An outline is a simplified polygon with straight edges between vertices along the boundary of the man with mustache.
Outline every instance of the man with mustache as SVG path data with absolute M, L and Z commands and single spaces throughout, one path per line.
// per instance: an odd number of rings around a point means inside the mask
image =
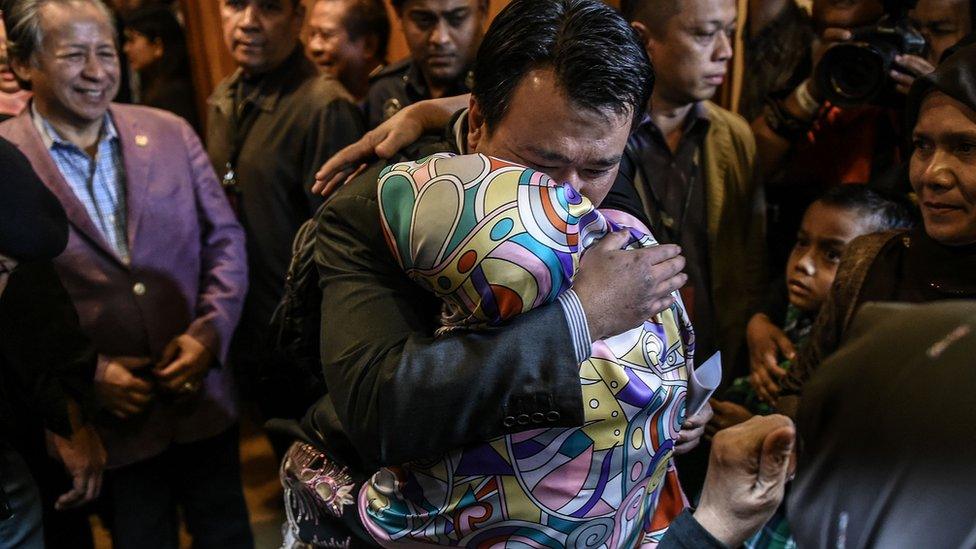
M 316 169 L 336 151 L 359 138 L 363 131 L 360 111 L 340 83 L 329 75 L 320 74 L 315 65 L 306 57 L 299 39 L 305 11 L 300 0 L 214 0 L 220 3 L 224 42 L 239 69 L 220 84 L 209 99 L 207 151 L 235 207 L 247 234 L 250 283 L 243 316 L 232 347 L 232 359 L 246 395 L 260 383 L 262 391 L 253 391 L 263 412 L 273 417 L 298 417 L 308 403 L 295 403 L 301 399 L 281 398 L 266 375 L 272 370 L 267 325 L 283 291 L 286 270 L 291 258 L 291 243 L 300 225 L 314 213 L 322 199 L 308 192 Z
M 454 96 L 469 93 L 471 86 L 470 69 L 482 37 L 489 4 L 489 0 L 393 0 L 392 4 L 400 20 L 401 28 L 411 53 L 410 58 L 389 66 L 373 78 L 367 100 L 367 114 L 370 127 L 375 127 L 407 105 L 426 99 Z

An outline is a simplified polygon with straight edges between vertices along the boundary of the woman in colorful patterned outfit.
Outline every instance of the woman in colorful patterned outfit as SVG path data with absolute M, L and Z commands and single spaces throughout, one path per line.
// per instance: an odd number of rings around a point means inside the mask
M 654 545 L 685 504 L 670 457 L 684 417 L 688 373 L 692 366 L 694 335 L 681 301 L 676 295 L 674 306 L 626 333 L 593 343 L 591 357 L 579 365 L 586 422 L 579 428 L 544 428 L 545 417 L 530 417 L 525 431 L 459 449 L 436 459 L 381 469 L 364 486 L 359 495 L 359 513 L 368 533 L 383 547 L 425 544 L 485 547 L 514 543 L 528 547 L 631 547 Z M 615 222 L 643 229 L 635 219 L 619 212 L 595 210 L 591 203 L 568 185 L 559 185 L 542 173 L 487 156 L 438 154 L 422 160 L 388 167 L 380 176 L 378 194 L 384 232 L 398 263 L 417 284 L 445 300 L 440 332 L 488 329 L 530 309 L 552 302 L 571 287 L 583 250 L 610 232 L 621 229 Z M 629 228 L 631 249 L 657 245 L 651 236 Z

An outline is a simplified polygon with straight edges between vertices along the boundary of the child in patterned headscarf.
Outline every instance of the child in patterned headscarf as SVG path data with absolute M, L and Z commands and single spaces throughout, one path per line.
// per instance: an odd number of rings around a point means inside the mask
M 384 547 L 424 543 L 479 547 L 510 542 L 542 547 L 629 547 L 655 543 L 684 503 L 671 462 L 672 451 L 685 414 L 685 396 L 695 337 L 678 296 L 673 306 L 630 331 L 592 344 L 592 356 L 578 366 L 585 410 L 583 426 L 575 428 L 544 428 L 545 418 L 529 418 L 525 431 L 455 450 L 434 460 L 381 469 L 365 485 L 359 495 L 360 516 L 368 532 Z M 540 172 L 482 155 L 437 154 L 415 163 L 396 164 L 381 173 L 378 190 L 382 226 L 395 259 L 413 281 L 444 300 L 441 337 L 450 337 L 451 331 L 486 329 L 539 306 L 552 303 L 571 286 L 584 249 L 618 227 L 570 186 L 557 184 Z M 651 236 L 631 228 L 629 249 L 657 245 Z

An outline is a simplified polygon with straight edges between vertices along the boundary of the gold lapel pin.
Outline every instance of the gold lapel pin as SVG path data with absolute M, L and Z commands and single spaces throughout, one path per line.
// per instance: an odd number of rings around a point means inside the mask
M 147 136 L 143 135 L 136 135 L 135 138 L 135 142 L 137 146 L 143 147 L 147 146 L 149 141 Z

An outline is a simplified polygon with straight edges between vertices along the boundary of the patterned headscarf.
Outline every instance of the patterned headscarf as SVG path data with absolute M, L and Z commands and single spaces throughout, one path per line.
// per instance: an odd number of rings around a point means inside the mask
M 380 174 L 378 193 L 384 233 L 396 259 L 410 278 L 445 301 L 443 324 L 447 328 L 493 326 L 536 307 L 552 302 L 571 286 L 583 250 L 612 230 L 619 229 L 570 185 L 559 185 L 543 173 L 480 154 L 459 156 L 442 153 L 414 162 L 393 165 Z M 631 229 L 630 247 L 645 247 L 657 244 L 650 236 Z
M 441 457 L 381 469 L 368 480 L 358 497 L 360 518 L 371 536 L 383 547 L 413 546 L 415 542 L 472 547 L 508 545 L 554 547 L 654 545 L 685 504 L 670 457 L 684 417 L 687 379 L 693 361 L 694 335 L 683 305 L 677 295 L 673 306 L 620 335 L 592 342 L 591 355 L 577 366 L 584 410 L 582 425 L 571 428 L 545 427 L 545 419 L 517 419 L 527 430 L 457 449 Z M 396 260 L 413 281 L 442 298 L 445 304 L 441 331 L 491 326 L 554 300 L 571 286 L 584 250 L 617 226 L 572 187 L 556 183 L 539 172 L 487 156 L 438 154 L 416 162 L 393 165 L 379 175 L 378 194 L 383 231 Z M 656 245 L 654 238 L 630 228 L 630 248 Z

